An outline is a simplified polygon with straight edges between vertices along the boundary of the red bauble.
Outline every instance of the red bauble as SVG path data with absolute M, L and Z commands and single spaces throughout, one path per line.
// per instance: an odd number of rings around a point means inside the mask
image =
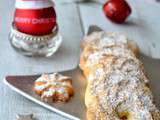
M 32 35 L 44 35 L 49 34 L 53 31 L 52 30 L 56 25 L 56 15 L 55 11 L 53 7 L 49 7 L 47 8 L 31 9 L 26 9 L 16 8 L 14 18 L 14 24 L 17 30 L 24 33 Z
M 128 3 L 124 0 L 110 0 L 106 2 L 103 7 L 103 10 L 105 14 L 112 22 L 119 23 L 123 23 L 126 19 L 131 13 L 131 8 Z

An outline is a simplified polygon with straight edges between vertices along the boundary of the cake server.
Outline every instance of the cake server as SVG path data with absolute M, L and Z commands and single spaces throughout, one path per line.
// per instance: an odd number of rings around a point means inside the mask
M 18 76 L 18 75 L 9 76 L 5 77 L 4 82 L 7 86 L 8 86 L 13 90 L 18 93 L 32 101 L 46 108 L 63 116 L 74 120 L 81 120 L 85 119 L 85 107 L 84 102 L 85 84 L 86 84 L 83 76 L 79 68 L 77 67 L 76 69 L 62 72 L 57 72 L 63 75 L 69 76 L 72 77 L 72 80 L 75 93 L 74 96 L 69 102 L 65 103 L 47 103 L 43 102 L 39 96 L 35 94 L 33 90 L 34 85 L 34 81 L 41 75 L 27 75 L 21 76 L 23 75 Z M 90 26 L 88 31 L 88 35 L 95 31 L 101 31 L 102 29 L 98 27 L 93 25 L 94 26 Z

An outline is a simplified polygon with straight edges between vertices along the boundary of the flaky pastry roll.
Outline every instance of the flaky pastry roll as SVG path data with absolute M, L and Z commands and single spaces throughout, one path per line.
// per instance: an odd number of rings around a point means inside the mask
M 154 103 L 152 94 L 149 87 L 148 79 L 144 70 L 143 64 L 141 62 L 137 57 L 139 52 L 137 45 L 133 41 L 127 40 L 126 36 L 118 33 L 96 32 L 86 37 L 82 45 L 83 49 L 80 60 L 80 66 L 87 80 L 87 86 L 85 96 L 85 104 L 87 108 L 87 120 L 160 120 L 160 112 L 156 107 Z

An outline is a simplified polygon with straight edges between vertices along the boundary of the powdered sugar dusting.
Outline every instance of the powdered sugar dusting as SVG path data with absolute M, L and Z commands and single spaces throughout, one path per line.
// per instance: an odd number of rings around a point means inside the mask
M 74 89 L 73 88 L 71 84 L 71 78 L 67 76 L 63 76 L 63 75 L 56 73 L 52 73 L 54 74 L 44 74 L 35 81 L 35 85 L 34 87 L 35 91 L 40 91 L 42 93 L 41 98 L 45 101 L 49 101 L 53 102 L 54 98 L 56 100 L 60 100 L 64 101 L 68 100 L 72 93 L 68 91 L 70 90 Z
M 91 91 L 92 95 L 97 96 L 99 103 L 100 108 L 99 108 L 101 112 L 106 112 L 108 116 L 108 120 L 121 120 L 119 114 L 127 111 L 133 120 L 160 120 L 160 114 L 158 110 L 153 103 L 153 99 L 152 94 L 146 83 L 148 84 L 148 80 L 144 72 L 142 67 L 142 63 L 137 59 L 132 51 L 128 47 L 127 43 L 127 39 L 124 35 L 113 33 L 106 33 L 102 32 L 100 33 L 96 33 L 92 35 L 96 38 L 96 42 L 94 45 L 94 40 L 90 41 L 92 43 L 93 47 L 97 47 L 97 50 L 89 55 L 86 62 L 86 67 L 92 69 L 97 68 L 88 75 L 88 79 L 91 83 Z M 88 40 L 91 36 L 85 39 Z

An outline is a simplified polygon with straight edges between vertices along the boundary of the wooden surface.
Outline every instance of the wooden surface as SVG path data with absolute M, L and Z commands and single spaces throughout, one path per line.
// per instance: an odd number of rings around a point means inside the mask
M 152 56 L 154 58 L 160 58 L 160 44 L 158 44 L 158 41 L 160 41 L 160 32 L 159 34 L 160 28 L 159 20 L 160 18 L 160 12 L 158 12 L 160 9 L 160 4 L 152 2 L 144 2 L 144 0 L 130 0 L 129 3 L 132 7 L 132 13 L 126 23 L 118 25 L 110 22 L 110 21 L 106 19 L 102 11 L 102 8 L 101 4 L 92 3 L 80 4 L 80 11 L 83 24 L 83 28 L 85 29 L 85 33 L 87 30 L 89 25 L 95 24 L 107 31 L 115 31 L 120 32 L 127 35 L 129 38 L 137 42 L 140 48 L 142 53 L 148 56 Z
M 160 92 L 159 82 L 160 76 L 159 72 L 160 64 L 160 60 L 155 60 L 151 58 L 146 56 L 146 55 L 156 57 L 160 56 L 160 26 L 159 22 L 160 18 L 160 4 L 143 2 L 143 3 L 138 0 L 129 1 L 131 5 L 132 3 L 133 13 L 126 24 L 121 25 L 117 25 L 112 23 L 105 18 L 101 10 L 102 5 L 98 3 L 63 3 L 57 0 L 56 9 L 58 16 L 58 20 L 60 27 L 61 32 L 64 38 L 64 41 L 60 49 L 52 58 L 48 59 L 43 58 L 43 59 L 28 58 L 21 55 L 15 52 L 11 47 L 9 43 L 8 36 L 12 19 L 14 7 L 14 0 L 5 0 L 0 2 L 0 80 L 0 120 L 14 120 L 16 114 L 21 113 L 33 113 L 40 120 L 68 120 L 62 117 L 35 104 L 14 92 L 4 85 L 2 81 L 4 76 L 8 74 L 34 74 L 44 72 L 51 72 L 57 70 L 65 70 L 74 68 L 77 66 L 79 57 L 79 45 L 84 33 L 86 33 L 89 25 L 94 24 L 98 25 L 107 31 L 120 31 L 129 36 L 129 38 L 135 40 L 139 45 L 142 51 L 145 55 L 140 56 L 145 65 L 148 74 L 151 80 L 151 84 L 153 88 L 153 92 L 158 101 L 160 101 L 159 97 L 160 95 L 159 90 Z

